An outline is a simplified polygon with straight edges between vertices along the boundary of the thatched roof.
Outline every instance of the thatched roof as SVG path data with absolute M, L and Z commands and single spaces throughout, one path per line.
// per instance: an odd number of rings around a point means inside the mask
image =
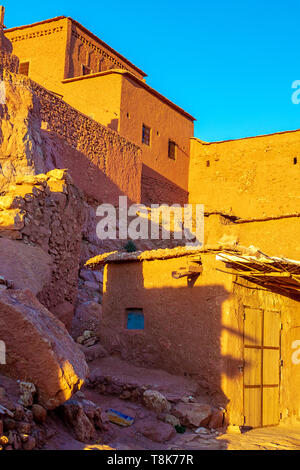
M 230 252 L 244 252 L 246 249 L 248 253 L 250 250 L 242 247 L 237 247 L 230 245 L 215 245 L 213 246 L 207 246 L 201 249 L 193 249 L 183 246 L 167 249 L 159 249 L 144 251 L 126 252 L 114 251 L 98 255 L 90 259 L 85 263 L 85 267 L 94 270 L 100 269 L 102 267 L 106 264 L 111 263 L 130 262 L 158 260 L 183 257 L 184 256 L 188 256 L 199 255 L 200 253 L 211 252 L 217 252 L 223 250 Z
M 233 254 L 222 252 L 218 253 L 217 259 L 223 262 L 228 270 L 217 269 L 228 274 L 235 275 L 243 278 L 267 288 L 271 288 L 290 293 L 300 295 L 300 262 L 285 258 L 271 257 L 258 250 L 255 255 Z
M 85 263 L 85 267 L 92 269 L 98 269 L 106 264 L 111 263 L 127 262 L 138 261 L 148 261 L 153 260 L 175 258 L 190 255 L 194 255 L 198 253 L 203 250 L 188 249 L 185 247 L 178 247 L 170 249 L 161 249 L 144 251 L 126 252 L 112 251 L 114 252 L 105 253 L 94 257 L 90 259 Z

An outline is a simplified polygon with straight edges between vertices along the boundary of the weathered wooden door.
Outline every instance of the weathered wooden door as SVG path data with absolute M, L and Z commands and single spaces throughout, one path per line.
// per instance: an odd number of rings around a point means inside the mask
M 281 321 L 280 312 L 245 307 L 244 312 L 244 419 L 244 426 L 259 427 L 279 424 L 280 419 L 279 400 L 280 364 L 280 343 Z

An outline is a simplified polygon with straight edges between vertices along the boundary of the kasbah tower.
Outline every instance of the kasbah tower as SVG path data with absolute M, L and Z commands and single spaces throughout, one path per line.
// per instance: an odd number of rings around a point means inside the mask
M 299 180 L 296 174 L 299 162 L 298 151 L 298 131 L 241 139 L 235 141 L 208 143 L 193 137 L 193 123 L 195 118 L 145 83 L 147 75 L 140 69 L 72 18 L 61 16 L 33 24 L 6 29 L 5 34 L 13 46 L 13 52 L 20 60 L 19 73 L 27 76 L 85 115 L 115 131 L 142 149 L 142 160 L 141 199 L 143 203 L 170 203 L 201 202 L 210 210 L 219 210 L 240 217 L 267 217 L 278 212 L 293 213 L 293 194 L 281 190 L 282 186 L 299 189 Z M 268 187 L 268 193 L 262 189 Z
M 144 181 L 142 199 L 146 202 L 187 202 L 190 139 L 193 135 L 193 125 L 194 119 L 191 115 L 146 84 L 145 73 L 79 23 L 71 18 L 61 16 L 34 24 L 8 29 L 4 33 L 13 45 L 13 53 L 20 58 L 19 73 L 29 76 L 33 80 L 56 94 L 73 107 L 98 122 L 110 128 L 142 148 L 142 160 L 143 164 L 142 177 Z M 154 194 L 156 185 L 157 194 Z
M 13 171 L 9 165 L 9 144 L 4 148 L 6 173 L 13 180 L 16 171 L 27 178 L 47 173 L 49 191 L 56 194 L 55 217 L 59 217 L 67 235 L 54 246 L 43 210 L 39 208 L 40 218 L 34 229 L 23 227 L 22 210 L 17 206 L 4 208 L 10 224 L 0 223 L 0 242 L 7 237 L 19 246 L 24 240 L 33 249 L 37 243 L 53 260 L 52 281 L 35 291 L 39 301 L 62 321 L 70 332 L 72 322 L 85 303 L 92 301 L 101 305 L 100 341 L 108 354 L 115 354 L 133 364 L 191 378 L 212 400 L 213 408 L 205 404 L 208 414 L 203 422 L 207 427 L 213 416 L 222 425 L 258 427 L 278 424 L 281 420 L 300 420 L 300 387 L 299 362 L 291 362 L 293 344 L 300 340 L 300 294 L 299 200 L 300 130 L 290 131 L 228 141 L 205 142 L 194 136 L 194 117 L 149 86 L 144 72 L 71 17 L 61 16 L 32 24 L 5 29 L 2 6 L 1 42 L 4 80 L 11 96 L 17 96 L 17 83 L 25 86 L 27 95 L 23 100 L 22 128 L 29 128 L 32 146 L 25 149 Z M 125 195 L 133 202 L 146 204 L 204 204 L 204 247 L 191 253 L 180 247 L 162 246 L 151 241 L 133 253 L 119 253 L 121 245 L 107 246 L 96 244 L 94 233 L 94 208 L 102 202 L 118 205 L 118 195 Z M 72 196 L 74 217 L 68 233 L 65 214 L 61 207 L 66 186 Z M 41 241 L 36 233 L 42 219 L 49 241 Z M 22 122 L 20 117 L 14 117 L 13 98 L 8 104 L 16 123 Z M 8 125 L 9 143 L 18 138 Z M 26 194 L 28 181 L 15 183 Z M 0 173 L 0 189 L 7 192 L 4 179 Z M 37 216 L 28 205 L 29 221 Z M 73 179 L 69 184 L 63 169 L 67 169 Z M 195 404 L 185 402 L 178 412 Z M 83 338 L 78 327 L 72 336 Z M 77 187 L 84 197 L 77 194 Z

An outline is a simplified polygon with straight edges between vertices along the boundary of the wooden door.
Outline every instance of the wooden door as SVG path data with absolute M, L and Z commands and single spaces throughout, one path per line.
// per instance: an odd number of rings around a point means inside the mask
M 280 339 L 281 325 L 280 312 L 245 307 L 244 312 L 244 426 L 259 427 L 279 424 L 280 419 L 279 400 L 280 364 Z

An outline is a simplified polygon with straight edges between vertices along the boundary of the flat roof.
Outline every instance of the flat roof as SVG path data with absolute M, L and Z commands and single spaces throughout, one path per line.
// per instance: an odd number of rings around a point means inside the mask
M 106 264 L 113 263 L 150 261 L 167 259 L 199 254 L 202 251 L 199 249 L 188 249 L 185 247 L 176 247 L 169 249 L 158 249 L 143 251 L 127 252 L 115 251 L 102 254 L 94 257 L 90 259 L 85 263 L 85 267 L 92 269 L 98 269 Z
M 295 129 L 293 130 L 280 131 L 267 134 L 262 134 L 254 136 L 248 136 L 235 139 L 231 139 L 218 141 L 207 142 L 200 139 L 194 136 L 190 138 L 194 140 L 195 140 L 204 145 L 220 144 L 224 143 L 233 142 L 238 142 L 238 141 L 254 139 L 268 137 L 273 136 L 277 136 L 286 134 L 295 133 L 300 131 L 300 129 Z
M 86 261 L 84 266 L 92 270 L 97 270 L 107 264 L 114 263 L 140 262 L 145 261 L 164 260 L 174 258 L 186 257 L 187 256 L 198 260 L 200 255 L 204 253 L 213 253 L 226 250 L 227 253 L 252 253 L 251 249 L 241 246 L 235 246 L 223 244 L 217 245 L 207 245 L 202 248 L 189 248 L 185 246 L 179 246 L 174 248 L 156 249 L 151 250 L 130 252 L 118 251 L 109 252 L 98 255 Z
M 196 118 L 195 118 L 180 107 L 151 87 L 144 81 L 140 79 L 133 74 L 129 71 L 121 69 L 111 69 L 102 72 L 92 73 L 92 74 L 75 77 L 70 78 L 62 80 L 63 84 L 70 83 L 76 81 L 85 80 L 103 76 L 111 74 L 118 74 L 125 75 L 136 82 L 142 87 L 146 89 L 147 91 L 161 100 L 181 114 L 192 121 L 196 121 Z
M 5 33 L 37 26 L 39 25 L 57 21 L 64 19 L 68 19 L 92 38 L 118 57 L 124 62 L 135 70 L 144 77 L 148 75 L 132 63 L 125 57 L 111 47 L 78 22 L 71 17 L 63 16 L 59 16 L 53 18 L 30 24 L 6 29 Z

